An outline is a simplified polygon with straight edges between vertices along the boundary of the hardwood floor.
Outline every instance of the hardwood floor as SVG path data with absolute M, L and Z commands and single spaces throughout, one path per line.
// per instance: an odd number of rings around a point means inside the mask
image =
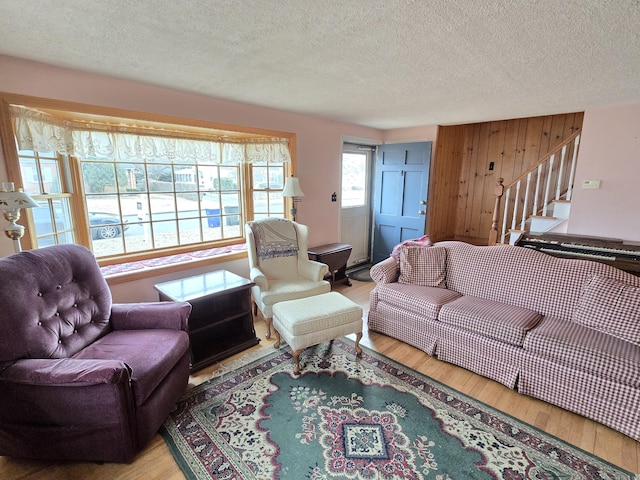
M 362 341 L 364 345 L 525 422 L 535 426 L 607 461 L 632 472 L 640 472 L 640 443 L 609 428 L 541 401 L 517 393 L 498 383 L 429 356 L 417 349 L 387 336 L 365 331 Z M 58 462 L 31 461 L 0 457 L 0 479 L 36 480 L 59 479 L 108 479 L 131 480 L 143 479 L 184 480 L 184 476 L 175 462 L 162 438 L 157 434 L 146 448 L 129 464 L 64 463 Z M 360 304 L 368 311 L 369 293 L 375 284 L 353 281 L 353 286 L 338 285 L 335 289 Z M 256 330 L 262 340 L 260 345 L 220 362 L 224 365 L 250 351 L 265 348 L 272 348 L 273 341 L 264 339 L 265 325 L 261 319 L 256 319 Z M 197 372 L 191 377 L 190 384 L 194 386 L 208 379 L 219 366 L 214 365 Z

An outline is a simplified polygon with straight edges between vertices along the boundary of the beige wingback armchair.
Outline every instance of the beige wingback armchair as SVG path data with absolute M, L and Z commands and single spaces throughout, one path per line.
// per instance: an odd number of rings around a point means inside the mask
M 272 308 L 274 304 L 283 301 L 302 298 L 329 292 L 331 288 L 329 282 L 323 280 L 328 271 L 328 265 L 308 259 L 308 227 L 299 223 L 280 218 L 270 217 L 252 222 L 248 222 L 245 226 L 251 280 L 255 283 L 252 292 L 254 304 L 254 314 L 257 314 L 256 308 L 260 310 L 265 320 L 267 327 L 266 337 L 271 338 Z

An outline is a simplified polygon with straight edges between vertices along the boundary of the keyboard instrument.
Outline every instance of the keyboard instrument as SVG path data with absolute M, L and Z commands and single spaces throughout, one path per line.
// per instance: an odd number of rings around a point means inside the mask
M 516 246 L 535 249 L 555 256 L 567 258 L 577 258 L 596 261 L 608 264 L 635 275 L 640 276 L 640 242 L 632 242 L 610 238 L 572 235 L 568 234 L 546 233 L 540 234 L 526 233 L 516 242 Z

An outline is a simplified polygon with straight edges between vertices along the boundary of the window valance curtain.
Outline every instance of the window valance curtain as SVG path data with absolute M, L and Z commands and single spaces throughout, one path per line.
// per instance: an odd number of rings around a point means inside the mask
M 200 163 L 229 164 L 261 162 L 272 163 L 286 163 L 291 161 L 288 139 L 256 137 L 220 139 L 216 141 L 123 132 L 88 129 L 85 125 L 57 118 L 52 115 L 12 105 L 11 110 L 19 149 L 41 152 L 55 151 L 64 155 L 73 155 L 85 159 L 114 159 L 123 162 L 156 159 L 162 161 L 181 161 Z

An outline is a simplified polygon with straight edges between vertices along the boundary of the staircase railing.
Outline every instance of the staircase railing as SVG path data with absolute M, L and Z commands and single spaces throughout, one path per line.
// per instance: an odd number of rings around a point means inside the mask
M 529 218 L 536 215 L 548 216 L 550 204 L 554 201 L 571 201 L 577 155 L 580 141 L 580 130 L 566 139 L 563 143 L 540 159 L 537 165 L 526 171 L 505 186 L 502 178 L 498 179 L 498 184 L 495 189 L 495 205 L 489 237 L 489 246 L 498 243 L 509 243 L 511 234 L 519 234 L 526 231 L 526 223 Z M 503 195 L 504 201 L 501 207 Z

